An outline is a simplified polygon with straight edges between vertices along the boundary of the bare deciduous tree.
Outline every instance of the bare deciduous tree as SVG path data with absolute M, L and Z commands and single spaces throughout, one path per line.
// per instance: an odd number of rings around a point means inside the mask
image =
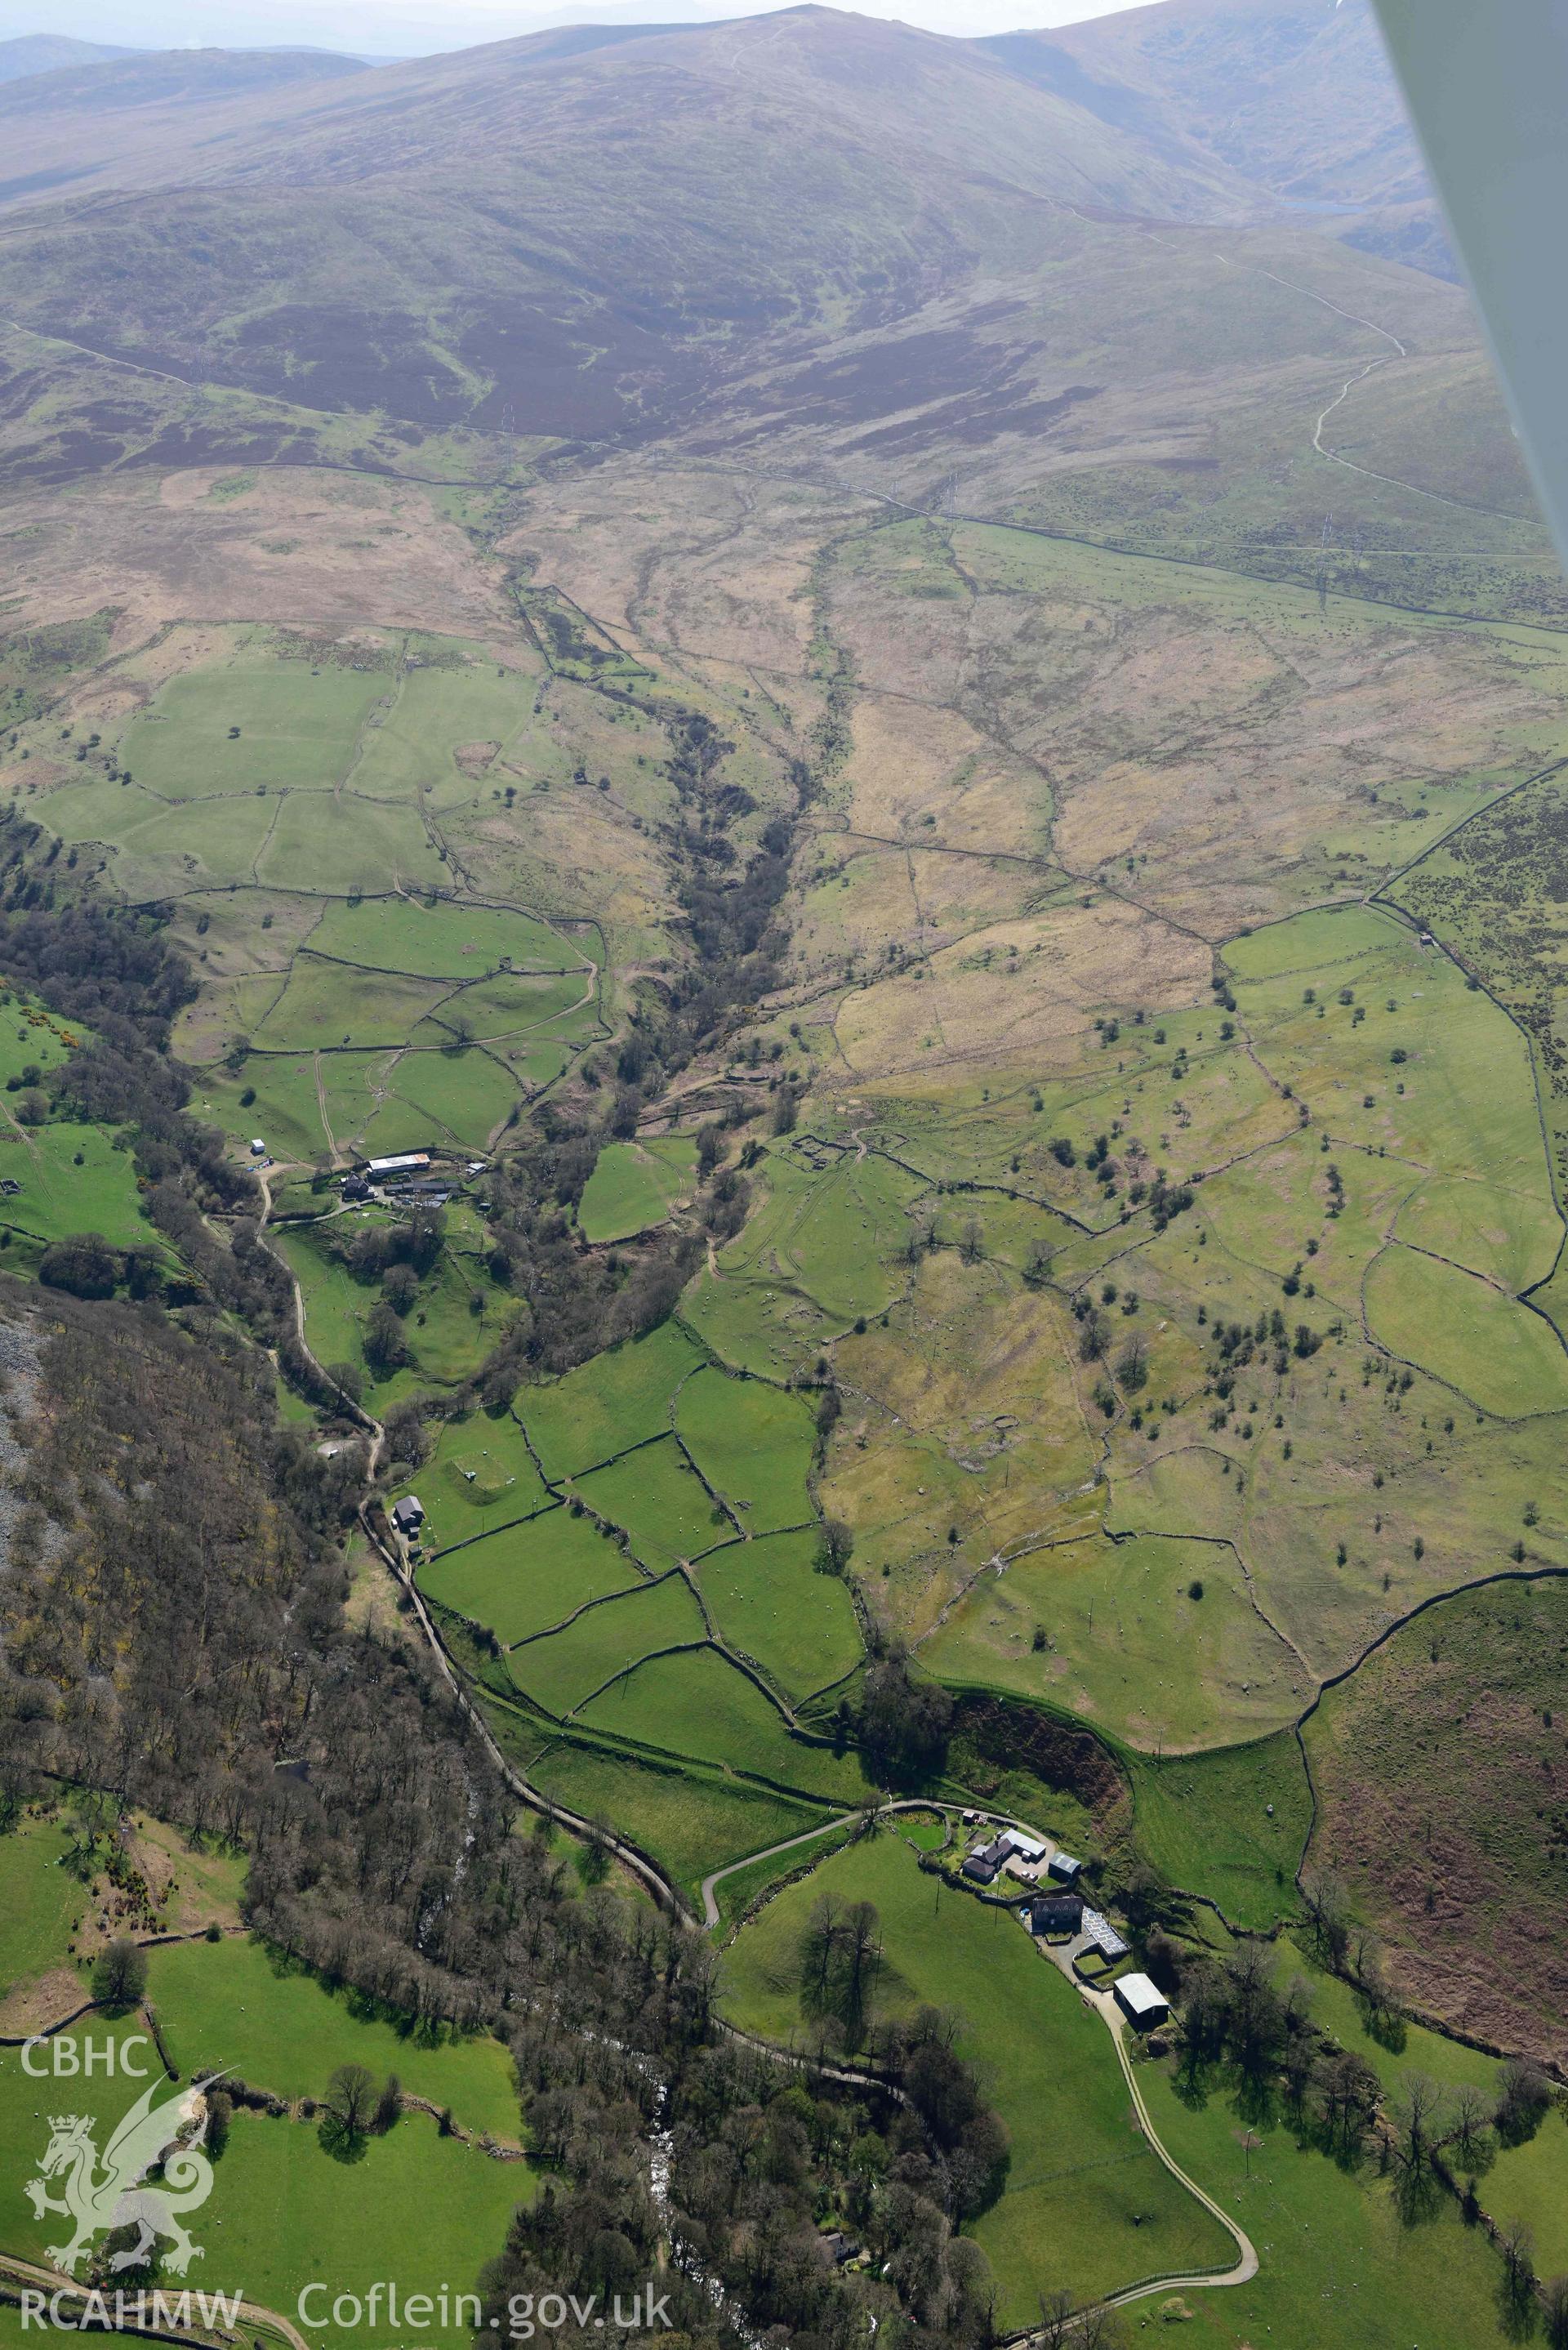
M 325 2102 L 327 2113 L 348 2139 L 358 2139 L 368 2133 L 375 2110 L 377 2099 L 376 2085 L 368 2066 L 352 2062 L 340 2064 L 331 2075 Z
M 1413 2072 L 1405 2074 L 1392 2110 L 1396 2158 L 1409 2175 L 1425 2175 L 1445 2127 L 1446 2103 L 1444 2091 L 1438 2083 L 1424 2074 Z
M 1450 2140 L 1456 2158 L 1467 2171 L 1473 2173 L 1484 2166 L 1491 2152 L 1490 2126 L 1493 2105 L 1476 2083 L 1464 2083 L 1453 2094 L 1450 2109 Z

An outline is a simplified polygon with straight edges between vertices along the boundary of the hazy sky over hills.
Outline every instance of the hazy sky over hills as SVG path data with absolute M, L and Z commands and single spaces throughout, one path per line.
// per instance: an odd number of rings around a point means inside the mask
M 45 11 L 33 0 L 0 0 L 0 37 L 44 31 L 133 46 L 316 46 L 376 55 L 411 55 L 513 36 L 558 24 L 586 22 L 702 22 L 766 13 L 778 0 L 586 0 L 577 6 L 541 5 L 541 0 L 57 0 Z M 1013 29 L 1074 22 L 1116 11 L 1132 0 L 858 0 L 858 13 L 895 19 L 951 35 L 982 36 Z

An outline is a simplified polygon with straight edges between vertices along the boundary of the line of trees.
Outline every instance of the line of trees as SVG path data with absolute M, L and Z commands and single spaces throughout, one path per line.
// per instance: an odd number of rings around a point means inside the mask
M 1195 2089 L 1212 2067 L 1227 2064 L 1241 2076 L 1243 2116 L 1262 2117 L 1280 2098 L 1298 2136 L 1347 2168 L 1373 2160 L 1392 2178 L 1396 2206 L 1407 2224 L 1431 2217 L 1447 2195 L 1458 2194 L 1470 2220 L 1481 2218 L 1479 2184 L 1503 2149 L 1533 2137 L 1555 2102 L 1552 2084 L 1541 2067 L 1527 2058 L 1506 2062 L 1490 2090 L 1471 2082 L 1448 2086 L 1417 2068 L 1403 2072 L 1393 2093 L 1386 2095 L 1380 2074 L 1360 2052 L 1345 2049 L 1313 2023 L 1311 1985 L 1300 1975 L 1281 1985 L 1272 1946 L 1244 1939 L 1222 1964 L 1211 1958 L 1184 1958 L 1158 1930 L 1146 1939 L 1149 1969 L 1181 1995 L 1182 2074 Z M 1321 1956 L 1334 1962 L 1356 1984 L 1367 2029 L 1389 2049 L 1404 2045 L 1404 2030 L 1372 1938 L 1355 1928 L 1336 1886 L 1323 1880 L 1308 1882 L 1309 1916 Z M 1568 2350 L 1568 2277 L 1537 2283 L 1531 2231 L 1521 2220 L 1508 2220 L 1492 2231 L 1502 2263 L 1502 2295 L 1509 2321 L 1528 2334 L 1544 2314 L 1551 2350 Z

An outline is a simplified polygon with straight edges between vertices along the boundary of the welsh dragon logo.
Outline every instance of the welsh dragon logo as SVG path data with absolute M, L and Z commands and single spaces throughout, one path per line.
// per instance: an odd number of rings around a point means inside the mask
M 95 2238 L 105 2230 L 135 2225 L 137 2242 L 111 2255 L 109 2268 L 116 2272 L 141 2263 L 161 2238 L 172 2243 L 166 2265 L 178 2277 L 204 2251 L 183 2225 L 183 2216 L 205 2202 L 213 2183 L 213 2167 L 202 2147 L 206 2130 L 205 2092 L 221 2075 L 213 2074 L 154 2106 L 161 2082 L 154 2080 L 119 2121 L 100 2158 L 94 2137 L 92 2116 L 78 2115 L 50 2116 L 51 2135 L 36 2177 L 24 2187 L 37 2219 L 57 2211 L 73 2221 L 75 2232 L 68 2242 L 47 2247 L 48 2260 L 72 2274 Z M 141 2183 L 161 2161 L 162 2177 L 155 2186 Z M 49 2193 L 52 2180 L 62 2181 L 61 2195 Z

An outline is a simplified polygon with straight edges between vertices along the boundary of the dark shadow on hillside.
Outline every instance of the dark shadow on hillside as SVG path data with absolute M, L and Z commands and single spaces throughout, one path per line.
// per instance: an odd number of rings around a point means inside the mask
M 1401 2164 L 1396 2177 L 1394 2204 L 1401 2223 L 1408 2229 L 1429 2224 L 1437 2219 L 1448 2204 L 1448 2193 L 1443 2182 L 1430 2164 L 1419 2165 Z
M 1407 2046 L 1408 2028 L 1404 2014 L 1386 2000 L 1357 1993 L 1356 2004 L 1359 2019 L 1369 2038 L 1390 2054 L 1402 2055 Z
M 335 2113 L 324 2112 L 317 2130 L 318 2143 L 331 2159 L 348 2167 L 364 2160 L 369 2142 L 368 2133 L 351 2128 Z
M 1173 2090 L 1179 2101 L 1190 2111 L 1200 2112 L 1206 2109 L 1211 2095 L 1224 2084 L 1224 2069 L 1210 2060 L 1189 2043 L 1183 2049 L 1172 2075 Z
M 328 1965 L 319 1969 L 281 1948 L 255 1938 L 256 1946 L 263 1950 L 271 1973 L 278 1980 L 304 1979 L 313 1982 L 343 2005 L 355 2022 L 380 2023 L 413 2046 L 431 2048 L 461 2043 L 466 2035 L 456 2028 L 433 2018 L 417 2018 L 348 1981 L 342 1969 Z
M 846 2050 L 852 2053 L 865 2046 L 882 1968 L 882 1946 L 878 1913 L 870 1902 L 842 1903 L 834 1894 L 826 1891 L 812 1908 L 799 1949 L 799 1994 L 803 2012 L 810 2019 L 836 2024 Z

